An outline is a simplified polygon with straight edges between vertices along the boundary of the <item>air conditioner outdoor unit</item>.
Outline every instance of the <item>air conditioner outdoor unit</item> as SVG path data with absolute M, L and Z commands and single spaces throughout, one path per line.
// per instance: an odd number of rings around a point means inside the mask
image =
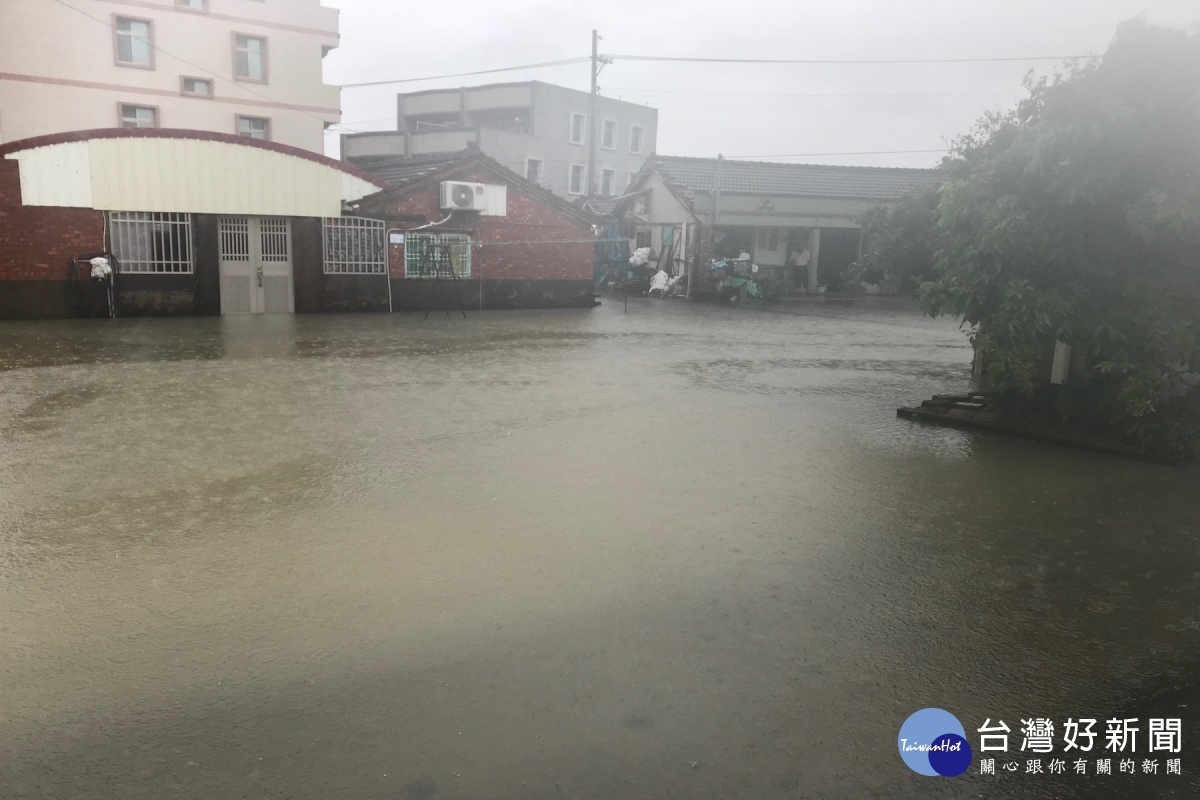
M 441 209 L 446 210 L 460 210 L 483 211 L 487 210 L 487 197 L 484 184 L 452 181 L 443 181 L 441 185 Z

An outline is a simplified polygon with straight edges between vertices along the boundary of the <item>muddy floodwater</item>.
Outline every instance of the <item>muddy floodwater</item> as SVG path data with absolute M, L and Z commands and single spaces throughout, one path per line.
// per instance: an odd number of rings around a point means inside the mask
M 458 318 L 382 315 L 0 323 L 0 797 L 128 800 L 270 798 L 383 800 L 1194 797 L 1200 792 L 1200 704 L 1193 680 L 1200 651 L 1200 473 L 994 436 L 897 421 L 895 407 L 968 387 L 970 349 L 954 321 L 930 320 L 900 303 L 798 303 L 785 314 L 637 299 L 588 311 L 477 313 Z M 975 743 L 985 719 L 1006 721 L 1018 752 L 1022 718 L 1141 718 L 1139 753 L 1145 753 L 1147 717 L 1182 717 L 1182 775 L 1129 775 L 977 774 L 948 779 L 915 776 L 897 756 L 897 733 L 906 716 L 928 705 L 952 710 Z

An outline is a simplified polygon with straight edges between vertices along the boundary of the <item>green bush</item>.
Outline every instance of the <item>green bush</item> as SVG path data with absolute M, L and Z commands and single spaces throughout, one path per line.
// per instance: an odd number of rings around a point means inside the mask
M 1200 326 L 1200 77 L 1200 34 L 1130 22 L 1121 27 L 1103 58 L 1076 66 L 1053 79 L 1027 80 L 1029 95 L 1013 112 L 985 117 L 974 131 L 960 139 L 943 165 L 949 176 L 925 220 L 916 201 L 883 217 L 882 232 L 862 268 L 865 276 L 882 266 L 925 277 L 919 293 L 929 314 L 954 314 L 964 320 L 983 364 L 987 387 L 1011 400 L 1033 399 L 1036 387 L 1047 380 L 1048 353 L 1056 340 L 1069 344 L 1080 357 L 1056 409 L 1059 418 L 1110 432 L 1139 447 L 1174 456 L 1200 457 L 1200 404 L 1180 374 L 1196 359 Z M 925 248 L 932 253 L 932 270 L 916 269 Z

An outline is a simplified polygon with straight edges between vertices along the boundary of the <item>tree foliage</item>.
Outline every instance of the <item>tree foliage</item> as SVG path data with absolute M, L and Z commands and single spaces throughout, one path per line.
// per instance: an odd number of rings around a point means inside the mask
M 929 313 L 958 315 L 968 324 L 989 388 L 1008 397 L 1033 401 L 1056 339 L 1073 347 L 1076 371 L 1055 398 L 1053 414 L 1080 426 L 1115 431 L 1134 444 L 1178 455 L 1200 456 L 1200 410 L 1189 365 L 1197 366 L 1200 325 L 1200 32 L 1165 29 L 1137 21 L 1123 24 L 1104 56 L 1050 79 L 1027 80 L 1028 97 L 1012 112 L 985 117 L 974 131 L 960 138 L 943 165 L 948 174 L 927 230 L 934 269 L 919 291 Z M 885 257 L 902 263 L 915 248 L 904 245 Z M 911 219 L 912 210 L 893 215 L 898 219 Z
M 866 252 L 852 267 L 847 277 L 852 281 L 876 284 L 894 280 L 900 290 L 907 293 L 916 290 L 921 283 L 931 278 L 934 258 L 934 236 L 937 220 L 937 209 L 940 196 L 936 186 L 917 191 L 895 204 L 877 206 L 868 211 L 860 221 L 867 246 Z

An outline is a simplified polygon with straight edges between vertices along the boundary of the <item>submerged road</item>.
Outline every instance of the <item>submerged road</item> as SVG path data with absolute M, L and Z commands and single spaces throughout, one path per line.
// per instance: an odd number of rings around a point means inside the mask
M 0 797 L 160 800 L 170 798 L 370 800 L 1197 797 L 1199 714 L 1192 682 L 1200 652 L 1200 472 L 895 420 L 895 407 L 968 386 L 970 349 L 954 322 L 928 320 L 898 303 L 799 304 L 784 314 L 671 302 L 630 300 L 629 309 L 471 314 L 468 319 L 395 315 L 0 323 Z M 954 712 L 974 743 L 984 719 L 1007 721 L 1018 750 L 1023 717 L 1183 718 L 1182 776 L 1076 775 L 977 774 L 947 780 L 913 775 L 896 754 L 897 731 L 909 713 L 933 705 Z

